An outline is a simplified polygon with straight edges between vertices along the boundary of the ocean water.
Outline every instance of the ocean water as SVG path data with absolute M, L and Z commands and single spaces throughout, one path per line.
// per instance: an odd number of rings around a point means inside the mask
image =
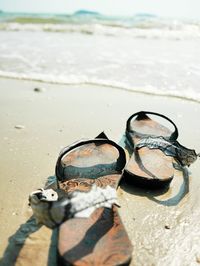
M 81 11 L 72 15 L 26 14 L 18 14 L 0 13 L 0 76 L 4 77 L 65 84 L 88 84 L 103 85 L 124 90 L 130 90 L 152 94 L 167 95 L 184 98 L 200 102 L 200 21 L 161 18 L 146 14 L 139 14 L 132 17 L 108 17 L 95 13 Z

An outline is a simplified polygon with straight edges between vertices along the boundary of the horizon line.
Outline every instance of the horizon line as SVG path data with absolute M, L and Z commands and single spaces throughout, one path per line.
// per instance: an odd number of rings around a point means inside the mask
M 2 13 L 18 14 L 37 15 L 67 15 L 71 16 L 76 14 L 77 12 L 82 11 L 88 13 L 86 12 L 93 14 L 91 13 L 96 13 L 96 15 L 100 15 L 101 16 L 117 18 L 118 17 L 124 17 L 128 18 L 136 16 L 143 15 L 155 17 L 160 18 L 168 18 L 175 19 L 198 20 L 200 19 L 190 17 L 176 16 L 177 17 L 171 16 L 166 16 L 155 14 L 156 13 L 139 12 L 128 15 L 116 14 L 105 14 L 101 12 L 95 10 L 83 9 L 78 9 L 73 12 L 69 13 L 65 13 L 57 11 L 58 12 L 47 12 L 41 11 L 37 12 L 25 11 L 14 11 L 4 10 L 0 9 L 0 14 Z

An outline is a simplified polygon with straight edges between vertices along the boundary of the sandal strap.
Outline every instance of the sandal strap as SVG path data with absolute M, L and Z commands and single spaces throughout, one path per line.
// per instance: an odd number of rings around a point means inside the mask
M 146 117 L 146 114 L 150 114 L 158 116 L 163 118 L 168 121 L 173 125 L 174 129 L 174 130 L 170 136 L 164 138 L 171 140 L 175 140 L 177 139 L 179 134 L 178 135 L 178 130 L 176 125 L 175 124 L 171 119 L 166 116 L 155 112 L 145 111 L 142 111 L 138 112 L 129 117 L 129 119 L 127 121 L 126 128 L 126 132 L 133 133 L 137 134 L 138 136 L 147 137 L 150 135 L 146 134 L 145 134 L 137 132 L 131 129 L 131 121 L 133 118 L 134 117 Z
M 89 217 L 93 211 L 101 207 L 112 208 L 113 205 L 119 206 L 117 199 L 116 189 L 109 186 L 103 188 L 93 185 L 89 191 L 75 191 L 70 194 L 64 196 L 58 197 L 58 193 L 51 189 L 40 189 L 31 193 L 29 197 L 29 203 L 33 211 L 33 213 L 38 222 L 43 224 L 50 228 L 54 228 L 65 221 L 74 217 L 85 218 Z M 52 193 L 57 196 L 52 199 L 51 195 Z
M 171 141 L 161 136 L 159 137 L 152 137 L 150 136 L 146 138 L 142 138 L 140 141 L 139 140 L 135 146 L 135 150 L 138 150 L 144 147 L 148 147 L 150 149 L 158 149 L 162 151 L 165 155 L 173 157 L 183 166 L 188 166 L 192 163 L 196 161 L 198 156 L 195 151 L 196 150 L 189 149 L 183 146 L 177 141 Z
M 94 143 L 99 144 L 109 144 L 113 146 L 117 149 L 119 153 L 119 157 L 117 159 L 117 170 L 121 172 L 125 166 L 126 162 L 126 157 L 124 149 L 117 144 L 115 142 L 108 139 L 102 138 L 97 138 L 95 139 L 87 140 L 83 140 L 76 142 L 71 145 L 68 146 L 61 150 L 61 151 L 57 160 L 55 172 L 56 176 L 57 177 L 59 181 L 61 181 L 65 180 L 64 175 L 64 168 L 62 165 L 61 161 L 64 155 L 78 147 L 82 146 L 86 144 Z

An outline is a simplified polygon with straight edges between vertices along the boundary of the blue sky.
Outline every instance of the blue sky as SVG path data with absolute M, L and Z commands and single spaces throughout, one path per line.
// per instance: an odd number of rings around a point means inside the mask
M 111 15 L 132 15 L 136 13 L 150 13 L 154 14 L 168 17 L 172 17 L 193 18 L 200 19 L 200 0 L 0 0 L 0 10 L 6 11 L 17 12 L 29 12 L 36 13 L 40 12 L 47 13 L 71 13 L 79 9 L 86 9 L 100 12 L 104 14 Z

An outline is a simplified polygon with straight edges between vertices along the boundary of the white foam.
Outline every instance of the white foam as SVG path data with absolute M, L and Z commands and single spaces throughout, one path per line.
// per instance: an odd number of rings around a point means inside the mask
M 112 27 L 93 23 L 89 26 L 84 24 L 80 25 L 73 24 L 73 28 L 86 30 L 88 26 L 92 31 L 103 32 L 94 36 L 76 33 L 50 32 L 40 31 L 40 24 L 15 24 L 15 27 L 23 27 L 28 30 L 20 31 L 0 31 L 0 76 L 4 77 L 39 81 L 52 83 L 77 85 L 80 84 L 90 84 L 98 86 L 104 86 L 117 89 L 159 95 L 163 95 L 193 100 L 200 102 L 199 80 L 200 74 L 200 52 L 199 47 L 200 43 L 200 39 L 186 39 L 175 41 L 178 37 L 177 31 L 183 32 L 185 26 L 173 26 L 172 30 L 168 27 L 144 29 L 137 27 L 130 29 L 126 27 Z M 199 31 L 195 23 L 191 28 L 186 30 L 186 36 L 190 32 Z M 54 27 L 72 27 L 68 24 L 50 24 Z M 105 35 L 105 28 L 107 32 L 115 32 L 115 37 Z M 130 35 L 134 32 L 142 38 L 134 38 Z M 157 38 L 159 34 L 163 36 L 175 36 L 168 40 L 167 37 Z M 33 34 L 28 27 L 32 27 L 32 25 L 37 31 Z M 150 38 L 144 39 L 142 36 L 146 38 L 149 33 Z M 42 27 L 47 27 L 47 24 L 42 24 Z M 118 34 L 122 29 L 123 35 Z M 153 35 L 155 39 L 150 39 Z
M 51 75 L 35 74 L 29 75 L 31 74 L 22 74 L 10 72 L 6 72 L 0 71 L 0 77 L 7 78 L 12 78 L 17 79 L 43 82 L 55 84 L 76 85 L 89 85 L 93 86 L 106 87 L 120 90 L 125 91 L 147 94 L 152 95 L 165 96 L 177 98 L 194 101 L 200 103 L 200 93 L 198 93 L 192 88 L 184 90 L 178 91 L 180 90 L 168 90 L 168 88 L 157 88 L 153 86 L 149 85 L 144 86 L 140 87 L 140 86 L 135 87 L 121 82 L 111 81 L 96 79 L 89 79 L 83 76 L 72 76 L 67 78 L 63 76 L 57 77 Z
M 25 24 L 13 22 L 11 23 L 4 23 L 6 22 L 0 24 L 0 31 L 31 31 L 35 32 L 39 31 L 52 32 L 58 32 L 79 33 L 92 35 L 95 34 L 99 35 L 118 36 L 130 36 L 134 38 L 157 39 L 171 39 L 176 40 L 191 39 L 195 39 L 200 38 L 200 25 L 198 24 L 184 23 L 186 24 L 179 24 L 178 26 L 174 26 L 174 24 L 164 25 L 154 24 L 156 25 L 135 25 L 131 27 L 126 27 L 122 25 L 115 26 L 107 24 L 94 23 L 84 24 L 64 24 L 36 23 L 38 24 L 31 23 Z

